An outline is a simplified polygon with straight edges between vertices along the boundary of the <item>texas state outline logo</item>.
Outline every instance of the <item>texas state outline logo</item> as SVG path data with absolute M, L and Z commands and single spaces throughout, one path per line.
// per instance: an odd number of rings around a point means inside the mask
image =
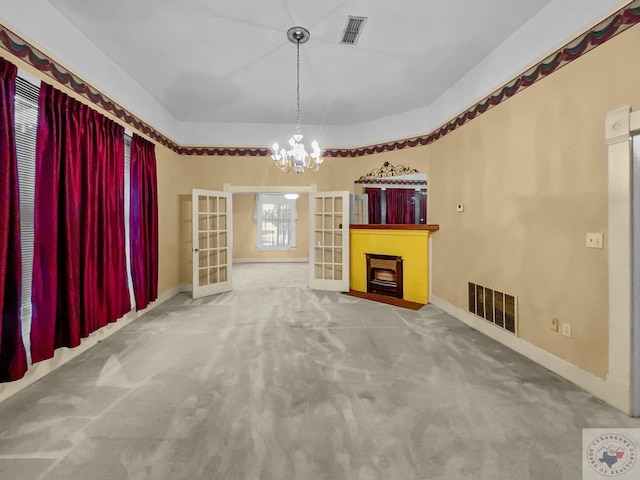
M 602 431 L 602 429 L 583 429 L 583 480 L 616 477 L 620 479 L 632 479 L 640 478 L 640 469 L 637 465 L 637 448 L 640 436 L 640 429 L 623 429 Z

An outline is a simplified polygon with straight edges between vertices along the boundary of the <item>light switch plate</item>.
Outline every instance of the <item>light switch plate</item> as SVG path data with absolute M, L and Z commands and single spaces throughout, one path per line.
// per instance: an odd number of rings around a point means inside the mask
M 456 210 L 458 212 L 464 212 L 464 205 L 463 203 L 459 203 L 458 205 L 457 203 Z

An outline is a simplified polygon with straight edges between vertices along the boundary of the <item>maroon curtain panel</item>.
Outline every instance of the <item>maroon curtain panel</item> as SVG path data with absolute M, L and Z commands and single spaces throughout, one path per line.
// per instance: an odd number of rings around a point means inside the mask
M 387 200 L 387 224 L 414 224 L 414 195 L 415 191 L 412 189 L 397 189 L 389 188 L 386 190 Z
M 27 369 L 26 351 L 22 340 L 21 317 L 20 309 L 21 303 L 21 263 L 18 175 L 14 127 L 15 109 L 15 79 L 18 71 L 14 65 L 0 57 L 0 305 L 1 309 L 0 324 L 0 382 L 14 381 L 23 377 Z
M 130 191 L 130 216 L 131 270 L 136 306 L 136 310 L 144 309 L 149 303 L 157 299 L 158 283 L 158 219 L 157 196 L 157 179 L 155 145 L 134 133 L 131 146 Z
M 78 346 L 81 338 L 124 315 L 130 309 L 126 275 L 124 224 L 124 129 L 87 106 L 42 82 L 40 93 L 36 154 L 36 182 L 34 213 L 34 261 L 32 283 L 32 305 L 31 353 L 34 362 L 51 358 L 56 348 Z
M 368 197 L 368 206 L 369 224 L 380 224 L 382 220 L 381 215 L 381 188 L 365 188 L 364 190 Z

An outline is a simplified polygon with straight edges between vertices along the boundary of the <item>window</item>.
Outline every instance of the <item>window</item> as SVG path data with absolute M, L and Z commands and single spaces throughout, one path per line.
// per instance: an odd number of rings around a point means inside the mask
M 124 219 L 125 241 L 125 250 L 126 260 L 127 278 L 131 305 L 132 309 L 135 308 L 135 300 L 131 270 L 130 219 L 130 178 L 131 156 L 131 152 L 132 132 L 125 130 L 124 161 Z
M 254 218 L 257 222 L 257 248 L 260 250 L 288 250 L 296 248 L 296 231 L 295 227 L 297 218 L 296 199 L 287 199 L 284 194 L 263 194 L 261 193 L 256 195 L 256 201 L 254 211 Z
M 32 305 L 31 300 L 31 290 L 33 265 L 34 235 L 35 172 L 36 168 L 36 142 L 38 118 L 40 81 L 21 71 L 16 79 L 15 112 L 15 128 L 20 198 L 20 222 L 22 265 L 21 311 L 23 339 L 27 352 L 30 357 L 30 340 Z M 133 299 L 130 269 L 129 218 L 129 181 L 130 159 L 131 133 L 127 132 L 125 136 L 125 197 L 125 243 L 130 294 Z

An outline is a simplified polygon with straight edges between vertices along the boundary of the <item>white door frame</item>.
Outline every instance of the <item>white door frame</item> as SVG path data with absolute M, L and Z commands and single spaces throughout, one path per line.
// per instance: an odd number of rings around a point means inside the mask
M 223 191 L 238 194 L 269 193 L 305 193 L 316 192 L 317 188 L 316 184 L 311 184 L 307 186 L 242 186 L 232 185 L 228 183 L 223 183 Z
M 640 298 L 634 299 L 634 292 L 640 291 L 640 248 L 634 246 L 640 241 L 640 189 L 632 187 L 640 181 L 640 165 L 634 165 L 631 136 L 640 134 L 640 111 L 631 113 L 631 107 L 625 106 L 607 113 L 605 121 L 605 135 L 607 150 L 608 196 L 608 229 L 606 241 L 608 246 L 609 340 L 609 368 L 606 380 L 612 397 L 607 399 L 614 405 L 630 415 L 640 416 Z

